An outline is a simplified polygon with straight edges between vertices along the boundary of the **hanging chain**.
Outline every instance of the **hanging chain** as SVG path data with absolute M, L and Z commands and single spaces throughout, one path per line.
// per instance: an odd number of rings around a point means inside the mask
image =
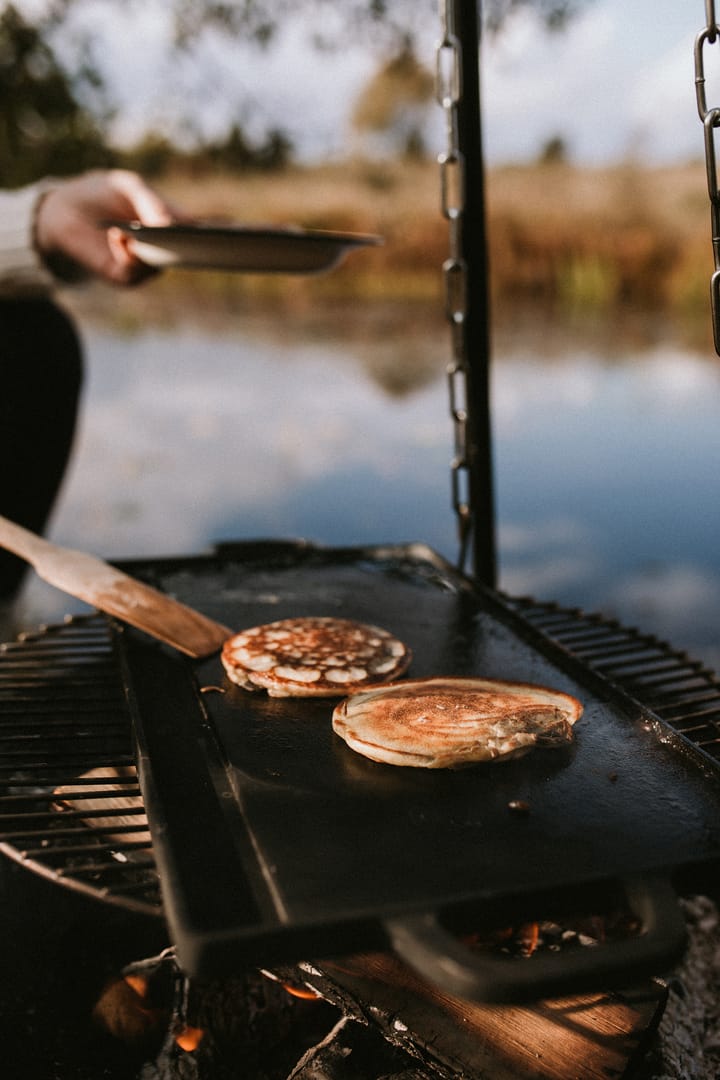
M 450 414 L 453 422 L 454 453 L 451 465 L 452 506 L 457 520 L 459 547 L 458 566 L 464 569 L 472 527 L 469 477 L 467 381 L 468 367 L 466 332 L 467 294 L 467 267 L 462 255 L 462 230 L 464 210 L 464 161 L 459 147 L 458 126 L 458 109 L 462 95 L 462 79 L 460 45 L 454 30 L 451 0 L 439 0 L 442 35 L 437 47 L 436 62 L 436 97 L 444 112 L 446 124 L 446 150 L 439 155 L 442 213 L 449 223 L 449 255 L 443 264 L 446 316 L 451 328 L 452 340 L 452 358 L 447 367 Z
M 698 112 L 704 127 L 706 170 L 711 213 L 712 244 L 715 270 L 711 278 L 711 310 L 715 350 L 720 356 L 720 191 L 718 187 L 717 156 L 715 141 L 716 132 L 720 125 L 720 105 L 708 108 L 705 81 L 705 46 L 717 44 L 720 50 L 720 30 L 716 21 L 714 0 L 705 0 L 706 26 L 696 37 L 694 54 L 695 64 L 695 83 Z

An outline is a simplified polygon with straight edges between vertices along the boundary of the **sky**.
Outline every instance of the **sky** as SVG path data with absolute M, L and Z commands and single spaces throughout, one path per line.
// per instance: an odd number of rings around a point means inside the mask
M 703 154 L 703 135 L 695 104 L 693 49 L 695 36 L 706 24 L 703 0 L 595 0 L 564 34 L 544 35 L 527 15 L 516 17 L 497 42 L 484 48 L 484 94 L 485 134 L 488 156 L 494 160 L 518 160 L 537 151 L 548 137 L 562 136 L 573 158 L 588 165 L 627 158 L 665 163 Z
M 704 0 L 591 0 L 563 34 L 548 34 L 527 10 L 512 18 L 497 39 L 484 41 L 482 55 L 484 137 L 488 161 L 496 163 L 533 159 L 550 138 L 562 137 L 572 160 L 585 165 L 629 159 L 665 164 L 703 154 L 702 128 L 696 113 L 694 95 L 693 41 L 705 22 Z M 263 54 L 241 42 L 209 34 L 182 64 L 167 55 L 168 0 L 128 0 L 114 5 L 98 0 L 77 0 L 75 17 L 94 27 L 102 42 L 100 53 L 112 92 L 123 103 L 115 123 L 116 138 L 132 141 L 147 125 L 170 131 L 180 122 L 208 133 L 220 133 L 235 119 L 251 136 L 273 126 L 286 129 L 304 159 L 338 154 L 348 149 L 352 107 L 379 60 L 357 42 L 334 54 L 320 56 L 307 44 L 308 15 L 287 19 L 275 49 Z M 431 15 L 421 41 L 422 57 L 432 68 L 439 25 Z M 440 108 L 432 105 L 425 139 L 442 150 L 444 139 Z M 22 0 L 28 11 L 44 0 Z

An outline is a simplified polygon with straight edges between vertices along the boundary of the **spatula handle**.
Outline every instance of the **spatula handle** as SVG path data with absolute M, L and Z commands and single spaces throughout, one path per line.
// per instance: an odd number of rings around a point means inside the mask
M 165 642 L 195 658 L 206 657 L 219 650 L 232 632 L 229 628 L 192 609 L 143 582 L 134 579 L 118 568 L 88 553 L 65 548 L 45 540 L 26 529 L 0 516 L 0 545 L 29 562 L 40 577 L 53 586 Z
M 34 566 L 45 555 L 53 550 L 53 545 L 29 530 L 4 517 L 0 516 L 0 546 L 25 560 Z

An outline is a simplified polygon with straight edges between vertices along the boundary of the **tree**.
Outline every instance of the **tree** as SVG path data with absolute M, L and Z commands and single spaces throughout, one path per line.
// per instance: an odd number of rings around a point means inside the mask
M 0 15 L 0 154 L 2 185 L 8 187 L 18 186 L 44 175 L 66 175 L 79 169 L 108 164 L 112 158 L 95 119 L 76 99 L 71 82 L 37 28 L 25 21 L 13 5 L 8 5 Z
M 566 163 L 568 159 L 568 149 L 565 139 L 560 135 L 553 135 L 546 140 L 541 148 L 537 160 L 539 164 L 550 165 L 557 165 Z
M 342 10 L 344 35 L 371 34 L 376 41 L 379 32 L 396 45 L 411 36 L 420 19 L 427 19 L 429 13 L 437 17 L 437 0 L 241 0 L 231 3 L 214 0 L 174 0 L 178 42 L 191 42 L 207 25 L 215 25 L 233 33 L 250 37 L 265 46 L 270 42 L 284 18 L 304 7 L 317 15 L 311 34 L 319 44 L 342 45 L 323 29 L 327 21 L 322 12 Z M 559 29 L 589 0 L 482 0 L 481 8 L 486 26 L 492 31 L 498 30 L 511 13 L 525 6 L 538 11 L 548 28 Z
M 68 15 L 71 9 L 83 10 L 79 0 L 45 0 L 33 22 L 26 21 L 11 3 L 0 14 L 0 183 L 12 187 L 46 173 L 60 175 L 113 161 L 113 156 L 102 133 L 111 115 L 103 90 L 98 56 L 94 56 L 92 34 L 68 40 Z M 385 61 L 384 77 L 391 80 L 404 105 L 404 116 L 409 125 L 403 140 L 407 150 L 423 151 L 417 123 L 412 123 L 413 108 L 421 106 L 421 97 L 403 98 L 415 78 L 415 93 L 426 93 L 418 70 L 407 77 L 403 91 L 396 76 L 410 61 L 420 28 L 438 18 L 435 0 L 170 0 L 166 0 L 174 18 L 174 48 L 191 52 L 205 31 L 221 30 L 268 49 L 286 18 L 307 11 L 308 39 L 319 49 L 341 48 L 349 40 L 365 39 Z M 487 27 L 496 31 L 512 12 L 524 7 L 540 12 L 548 27 L 559 27 L 588 0 L 484 0 L 482 7 Z M 268 150 L 268 163 L 280 164 L 290 151 L 284 136 L 276 130 Z M 128 0 L 102 0 L 122 12 Z M 62 62 L 53 46 L 63 36 Z M 242 157 L 243 146 L 234 147 Z
M 287 165 L 292 153 L 292 144 L 281 131 L 273 130 L 269 132 L 264 142 L 259 145 L 249 140 L 239 125 L 234 124 L 225 139 L 199 149 L 198 156 L 206 158 L 228 171 L 245 171 L 255 169 L 269 171 L 281 169 Z
M 425 154 L 422 132 L 427 108 L 434 99 L 435 83 L 433 74 L 420 63 L 414 53 L 410 42 L 406 40 L 400 51 L 383 64 L 357 101 L 352 118 L 354 128 L 361 133 L 388 137 L 391 151 L 399 148 L 407 157 L 421 157 Z

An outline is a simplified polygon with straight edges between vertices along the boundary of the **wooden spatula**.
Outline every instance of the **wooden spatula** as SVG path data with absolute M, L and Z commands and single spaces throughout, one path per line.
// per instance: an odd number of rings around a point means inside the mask
M 195 658 L 203 658 L 219 650 L 232 631 L 146 584 L 135 579 L 98 558 L 85 553 L 56 545 L 0 515 L 0 545 L 31 564 L 41 578 L 57 588 L 95 607 L 120 619 Z

